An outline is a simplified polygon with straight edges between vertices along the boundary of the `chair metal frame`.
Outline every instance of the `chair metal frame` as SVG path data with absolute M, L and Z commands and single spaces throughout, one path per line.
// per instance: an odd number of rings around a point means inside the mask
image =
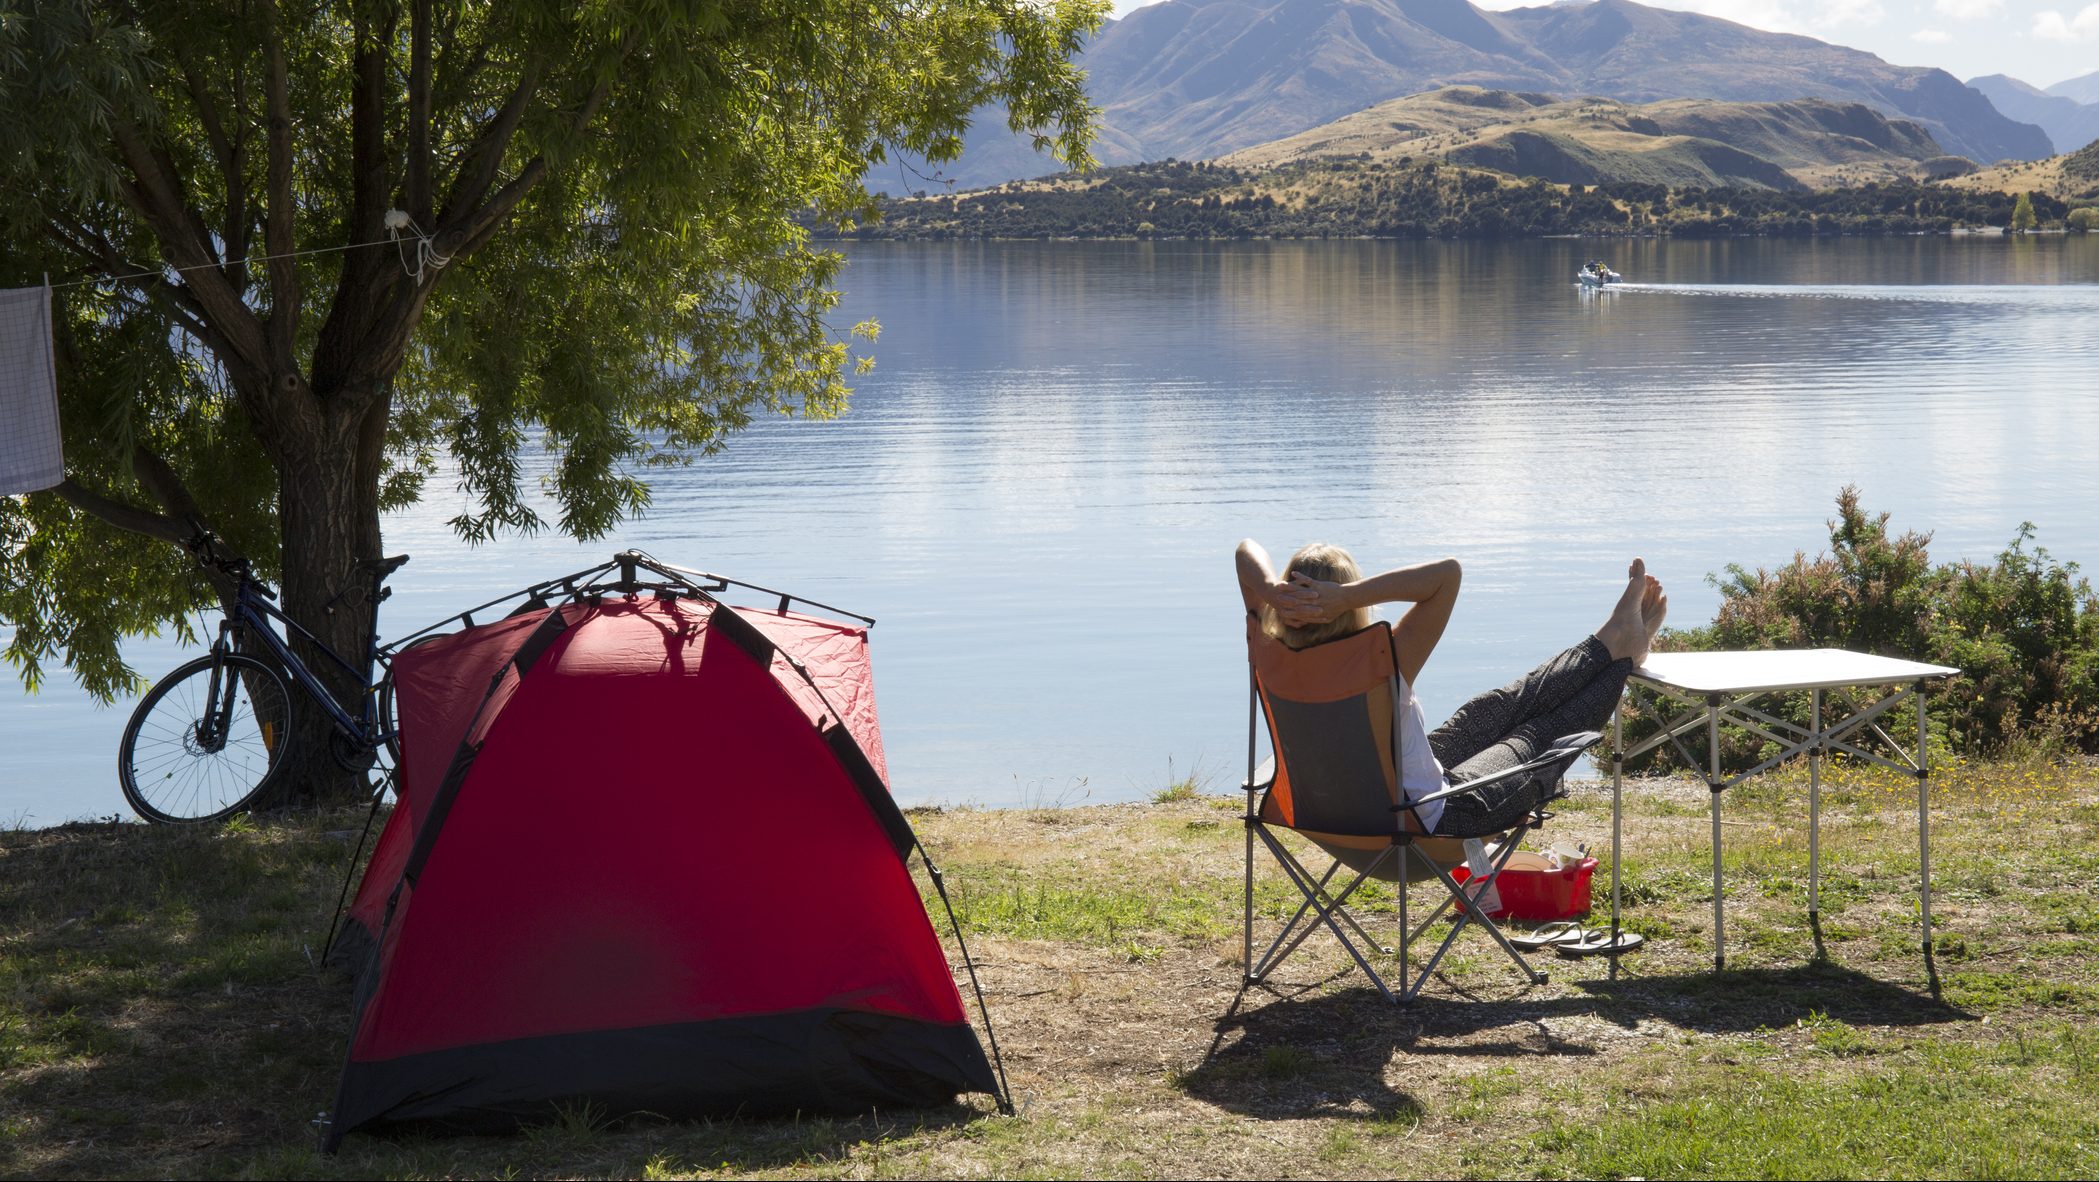
M 1246 793 L 1243 953 L 1243 986 L 1261 983 L 1321 926 L 1331 932 L 1388 1003 L 1409 1006 L 1419 995 L 1452 945 L 1468 925 L 1481 925 L 1530 983 L 1544 983 L 1549 975 L 1533 967 L 1483 908 L 1466 904 L 1486 894 L 1518 847 L 1520 834 L 1541 826 L 1553 816 L 1542 807 L 1564 795 L 1559 781 L 1570 764 L 1604 736 L 1593 730 L 1563 737 L 1538 758 L 1499 773 L 1458 784 L 1405 803 L 1392 810 L 1396 826 L 1388 845 L 1336 892 L 1330 888 L 1345 864 L 1338 856 L 1316 877 L 1273 831 L 1275 827 L 1260 817 L 1260 801 L 1275 782 L 1275 757 L 1257 766 L 1259 725 L 1265 710 L 1257 675 L 1250 666 L 1248 776 L 1241 789 Z M 1538 776 L 1553 788 L 1526 817 L 1504 831 L 1507 836 L 1491 859 L 1483 884 L 1462 883 L 1416 844 L 1423 836 L 1464 839 L 1492 834 L 1415 834 L 1397 820 L 1402 811 L 1416 816 L 1421 806 L 1487 785 L 1522 776 Z M 1398 887 L 1399 970 L 1397 994 L 1348 932 L 1382 955 L 1392 955 L 1395 950 L 1379 943 L 1347 907 L 1348 899 L 1389 862 L 1395 863 L 1393 877 Z M 1257 961 L 1254 955 L 1254 847 L 1258 836 L 1304 899 Z M 1410 925 L 1408 898 L 1413 859 L 1443 885 L 1446 894 L 1418 925 Z M 1414 943 L 1455 904 L 1458 917 L 1419 973 L 1410 970 L 1409 953 Z

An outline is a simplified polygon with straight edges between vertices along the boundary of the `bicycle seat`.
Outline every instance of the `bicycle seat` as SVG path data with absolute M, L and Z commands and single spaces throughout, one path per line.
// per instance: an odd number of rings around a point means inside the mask
M 410 555 L 400 555 L 359 561 L 358 568 L 372 573 L 382 578 L 409 562 Z

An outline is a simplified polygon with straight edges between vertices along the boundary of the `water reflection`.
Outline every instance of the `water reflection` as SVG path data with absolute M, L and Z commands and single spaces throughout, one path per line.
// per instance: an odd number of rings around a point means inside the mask
M 515 538 L 473 551 L 457 547 L 442 523 L 463 506 L 448 488 L 388 524 L 389 548 L 413 553 L 387 624 L 396 632 L 518 583 L 584 565 L 628 544 L 871 613 L 889 759 L 901 797 L 992 802 L 1143 796 L 1194 765 L 1228 788 L 1244 751 L 1244 671 L 1228 551 L 1248 534 L 1279 550 L 1324 537 L 1379 565 L 1455 553 L 1467 562 L 1466 598 L 1421 688 L 1433 715 L 1592 628 L 1636 551 L 1669 580 L 1680 619 L 1707 619 L 1717 597 L 1700 579 L 1729 562 L 1772 565 L 1818 543 L 1837 487 L 1854 481 L 1901 526 L 1934 529 L 1940 558 L 1992 555 L 2026 519 L 2057 554 L 2099 562 L 2099 474 L 2089 460 L 2099 436 L 2099 239 L 1641 242 L 865 245 L 852 248 L 841 320 L 880 318 L 879 364 L 842 422 L 759 424 L 718 458 L 661 478 L 651 512 L 604 543 Z M 0 821 L 26 812 L 38 823 L 121 808 L 110 771 L 124 710 L 97 713 L 58 691 L 0 703 Z M 1594 254 L 1628 277 L 1627 289 L 1584 299 L 1573 290 L 1574 268 Z M 175 659 L 141 652 L 139 666 L 155 674 Z

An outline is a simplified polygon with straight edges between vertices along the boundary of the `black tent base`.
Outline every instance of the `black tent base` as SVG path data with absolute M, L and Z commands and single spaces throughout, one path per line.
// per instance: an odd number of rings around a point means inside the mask
M 507 1132 L 583 1109 L 608 1120 L 644 1115 L 663 1118 L 858 1115 L 875 1109 L 926 1108 L 950 1103 L 963 1091 L 999 1095 L 988 1061 L 971 1029 L 864 1011 L 818 1009 L 684 1024 L 567 1034 L 464 1047 L 375 1062 L 350 1062 L 323 1147 L 330 1152 L 352 1131 Z

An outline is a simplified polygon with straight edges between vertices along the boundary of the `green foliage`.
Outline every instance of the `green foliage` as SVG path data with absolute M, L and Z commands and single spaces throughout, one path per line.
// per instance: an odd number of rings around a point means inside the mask
M 2030 192 L 2022 192 L 2017 197 L 2011 217 L 2011 228 L 2018 231 L 2029 231 L 2037 228 L 2038 222 Z
M 1868 515 L 1854 486 L 1838 494 L 1828 551 L 1809 558 L 1803 552 L 1775 571 L 1732 566 L 1715 583 L 1724 600 L 1712 624 L 1665 634 L 1666 648 L 1692 650 L 1839 647 L 1959 667 L 1963 675 L 1933 697 L 1932 721 L 1956 750 L 1995 752 L 2019 742 L 2037 743 L 2048 751 L 2099 750 L 2099 598 L 2074 562 L 2059 563 L 2042 547 L 2031 545 L 2036 530 L 2026 522 L 1994 563 L 1932 564 L 1927 533 L 1890 534 L 1887 514 Z M 1736 734 L 1723 754 L 1736 765 L 1762 757 L 1763 743 Z M 1807 694 L 1788 700 L 1784 711 L 1796 721 L 1807 719 Z M 1913 719 L 1894 718 L 1896 738 L 1914 737 Z M 1636 732 L 1652 731 L 1652 719 L 1643 719 Z
M 2099 231 L 2099 208 L 2085 206 L 2071 210 L 2066 217 L 2066 223 L 2071 229 L 2083 232 Z
M 175 625 L 206 590 L 166 542 L 196 513 L 284 587 L 287 610 L 326 638 L 342 629 L 321 611 L 350 560 L 379 553 L 379 512 L 413 502 L 432 473 L 456 470 L 470 505 L 453 523 L 467 540 L 550 525 L 591 538 L 648 503 L 647 464 L 690 462 L 763 413 L 838 414 L 860 357 L 825 327 L 840 259 L 811 245 L 805 224 L 851 225 L 870 208 L 861 177 L 892 153 L 952 160 L 973 111 L 994 104 L 1057 156 L 1083 167 L 1094 115 L 1071 57 L 1108 9 L 1103 0 L 710 0 L 695 4 L 336 0 L 296 6 L 250 0 L 55 0 L 0 9 L 0 287 L 53 279 L 69 481 L 56 492 L 0 500 L 0 619 L 15 629 L 4 656 L 32 683 L 57 659 L 103 696 L 128 686 L 119 639 Z M 528 488 L 519 454 L 529 445 L 555 457 L 543 490 Z M 390 208 L 414 221 L 399 245 L 389 240 Z M 557 507 L 551 523 L 533 506 L 542 490 Z

